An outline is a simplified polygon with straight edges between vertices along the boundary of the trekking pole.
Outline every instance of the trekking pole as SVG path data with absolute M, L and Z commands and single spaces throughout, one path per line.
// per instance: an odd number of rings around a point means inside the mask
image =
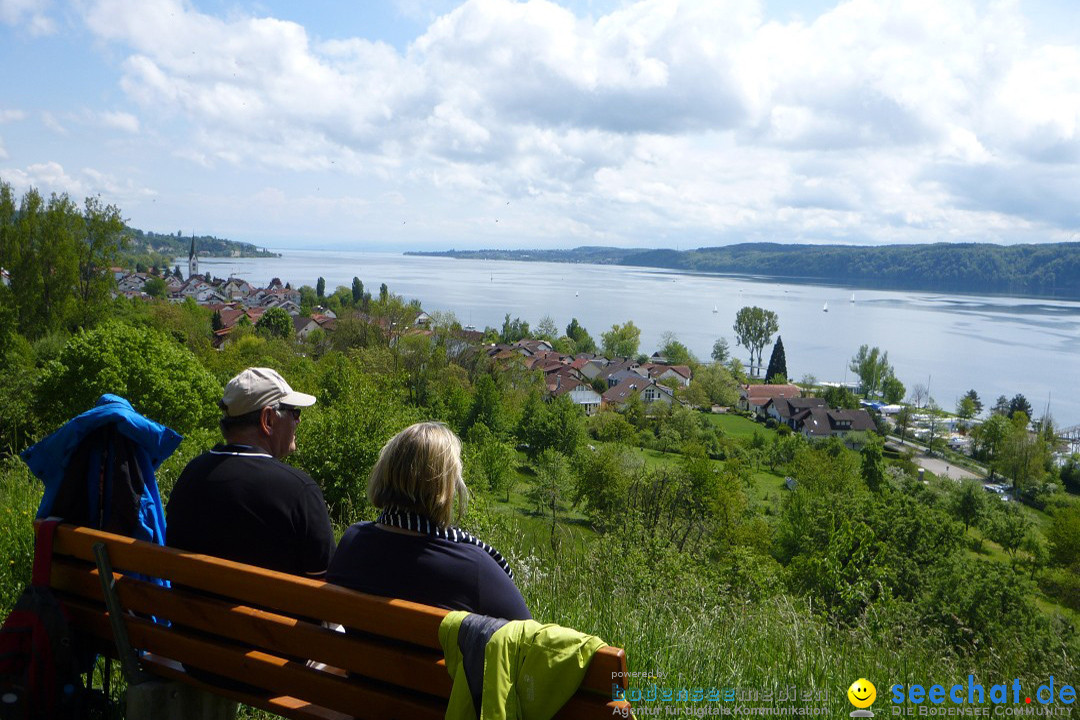
M 122 673 L 129 686 L 138 684 L 147 680 L 151 677 L 140 668 L 135 651 L 131 645 L 127 630 L 122 618 L 122 609 L 115 588 L 115 580 L 105 544 L 97 541 L 93 546 L 93 551 L 100 578 L 105 603 L 107 608 L 121 667 Z

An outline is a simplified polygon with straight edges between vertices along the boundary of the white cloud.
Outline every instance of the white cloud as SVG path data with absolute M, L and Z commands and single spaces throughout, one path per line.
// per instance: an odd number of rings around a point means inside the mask
M 9 155 L 4 146 L 3 138 L 0 136 L 0 160 L 8 159 Z
M 84 197 L 92 195 L 101 195 L 109 203 L 123 204 L 156 196 L 155 191 L 137 184 L 130 178 L 119 179 L 109 173 L 102 172 L 92 168 L 85 168 L 72 174 L 58 162 L 49 161 L 32 164 L 24 168 L 10 168 L 3 171 L 4 177 L 18 192 L 24 192 L 31 187 L 37 188 L 43 195 L 67 193 L 78 202 Z
M 0 111 L 0 123 L 13 122 L 23 120 L 25 117 L 25 112 L 17 109 L 5 109 Z
M 404 54 L 381 42 L 355 38 L 315 43 L 297 23 L 265 18 L 210 16 L 179 0 L 95 0 L 86 8 L 86 23 L 98 37 L 129 49 L 120 85 L 142 113 L 102 113 L 100 120 L 133 134 L 181 118 L 189 130 L 175 154 L 204 167 L 228 166 L 349 176 L 369 190 L 441 207 L 451 227 L 489 221 L 491 198 L 530 198 L 530 222 L 578 236 L 645 245 L 674 230 L 704 239 L 927 240 L 1048 233 L 1076 218 L 1038 198 L 1065 199 L 1080 164 L 1080 44 L 1045 47 L 1030 37 L 1020 4 L 962 0 L 847 0 L 809 22 L 767 22 L 756 0 L 640 0 L 593 18 L 546 1 L 470 0 L 437 18 Z M 413 18 L 432 9 L 402 0 L 398 11 Z
M 97 115 L 97 119 L 104 127 L 120 130 L 124 132 L 133 134 L 138 133 L 140 127 L 138 118 L 129 113 L 121 112 L 102 112 Z
M 55 23 L 48 14 L 51 4 L 50 0 L 0 0 L 0 22 L 8 25 L 17 26 L 25 23 L 31 34 L 37 36 L 52 34 L 56 29 Z
M 45 111 L 41 113 L 41 118 L 43 125 L 58 135 L 67 135 L 67 130 L 55 116 L 52 112 Z

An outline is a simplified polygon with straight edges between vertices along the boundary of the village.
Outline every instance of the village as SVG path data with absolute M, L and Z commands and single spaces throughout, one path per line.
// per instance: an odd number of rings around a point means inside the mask
M 678 391 L 690 387 L 694 372 L 689 364 L 674 364 L 658 352 L 648 358 L 610 357 L 588 352 L 569 354 L 560 353 L 547 340 L 526 338 L 512 342 L 485 342 L 485 334 L 469 326 L 455 332 L 455 342 L 476 348 L 494 360 L 496 367 L 519 361 L 528 370 L 542 372 L 548 398 L 565 396 L 588 417 L 606 409 L 620 409 L 636 397 L 644 404 L 688 405 Z M 214 313 L 214 346 L 221 349 L 239 324 L 257 325 L 267 311 L 277 308 L 290 315 L 296 340 L 305 341 L 316 331 L 334 333 L 338 314 L 326 306 L 315 306 L 307 316 L 303 313 L 301 291 L 274 277 L 266 287 L 258 287 L 239 277 L 213 278 L 199 271 L 199 254 L 193 237 L 188 258 L 188 277 L 184 279 L 178 269 L 162 276 L 113 268 L 118 297 L 147 298 L 147 284 L 157 279 L 164 283 L 166 299 L 174 304 L 191 300 Z M 811 439 L 847 436 L 879 429 L 868 409 L 831 408 L 822 397 L 804 397 L 804 390 L 795 384 L 746 383 L 739 385 L 737 408 L 761 421 L 781 424 Z M 432 316 L 417 306 L 405 327 L 393 328 L 397 334 L 431 334 Z M 716 405 L 702 409 L 725 413 L 730 408 Z M 883 408 L 885 413 L 895 412 L 899 406 Z

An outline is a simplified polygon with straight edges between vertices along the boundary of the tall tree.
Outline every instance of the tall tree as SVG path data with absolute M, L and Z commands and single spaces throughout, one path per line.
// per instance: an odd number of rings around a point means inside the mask
M 320 276 L 317 280 L 316 289 L 316 293 L 317 297 L 320 301 L 324 299 L 325 295 L 326 282 L 324 278 Z
M 506 312 L 500 335 L 500 341 L 504 343 L 513 343 L 528 337 L 530 330 L 528 322 L 524 321 L 517 317 L 511 320 L 509 313 Z
M 999 463 L 998 468 L 1003 474 L 1011 479 L 1018 493 L 1029 494 L 1037 489 L 1046 473 L 1052 449 L 1042 436 L 1028 431 L 1028 418 L 1021 410 L 1009 419 L 1012 426 L 999 450 Z
M 78 278 L 77 244 L 82 232 L 82 217 L 73 201 L 66 195 L 52 195 L 47 204 L 36 190 L 31 189 L 23 197 L 13 233 L 11 279 L 11 286 L 18 311 L 20 330 L 29 337 L 36 337 L 64 326 L 76 307 L 75 291 Z
M 573 491 L 570 468 L 567 456 L 553 449 L 548 449 L 539 455 L 536 461 L 536 470 L 528 496 L 535 505 L 538 513 L 550 515 L 551 531 L 550 540 L 553 550 L 557 550 L 558 545 L 556 533 L 559 506 L 564 500 L 568 499 Z
M 884 441 L 879 437 L 872 435 L 861 451 L 861 475 L 868 488 L 874 492 L 880 492 L 884 489 L 886 482 L 884 454 Z
M 985 493 L 980 484 L 971 480 L 962 483 L 955 491 L 952 498 L 952 510 L 954 514 L 964 525 L 964 529 L 966 533 L 970 526 L 976 524 L 985 512 Z
M 775 383 L 778 379 L 782 378 L 782 382 L 786 383 L 789 377 L 786 361 L 786 355 L 782 339 L 779 335 L 776 342 L 773 347 L 765 377 L 767 383 Z
M 983 404 L 979 397 L 977 392 L 973 389 L 969 389 L 964 397 L 968 398 L 972 401 L 975 411 L 974 416 L 982 413 L 983 408 Z
M 364 290 L 362 281 L 357 277 L 353 276 L 351 290 L 352 295 L 353 305 L 356 306 L 360 305 L 364 296 Z
M 165 299 L 167 292 L 167 287 L 164 281 L 158 277 L 151 277 L 146 282 L 143 288 L 143 292 L 150 297 L 158 299 Z
M 119 253 L 125 244 L 124 225 L 119 209 L 113 205 L 103 205 L 99 196 L 86 197 L 83 216 L 83 241 L 78 247 L 78 290 L 79 300 L 86 306 L 107 301 L 114 283 L 111 267 L 116 264 Z
M 715 341 L 710 355 L 713 361 L 719 363 L 725 363 L 728 361 L 730 354 L 729 344 L 726 338 L 721 337 Z
M 256 324 L 256 330 L 272 337 L 276 337 L 282 339 L 288 339 L 294 336 L 294 327 L 291 316 L 283 308 L 269 308 L 262 316 Z
M 888 361 L 888 352 L 883 352 L 876 346 L 872 348 L 863 343 L 849 365 L 849 369 L 859 376 L 865 394 L 868 398 L 875 394 L 883 382 L 892 375 L 892 368 Z
M 622 325 L 614 324 L 611 329 L 601 335 L 603 354 L 609 358 L 620 357 L 634 357 L 637 353 L 640 342 L 640 331 L 630 319 Z
M 915 404 L 916 408 L 920 409 L 927 400 L 929 396 L 929 390 L 925 384 L 917 383 L 912 388 L 909 394 L 911 402 Z
M 1014 418 L 1019 413 L 1023 413 L 1029 420 L 1032 416 L 1032 408 L 1030 403 L 1023 394 L 1018 393 L 1009 401 L 1007 414 L 1010 418 Z
M 762 354 L 762 350 L 771 340 L 772 335 L 778 330 L 778 317 L 776 313 L 756 306 L 747 306 L 739 310 L 733 327 L 738 345 L 747 348 L 750 353 L 750 365 L 751 375 L 755 375 L 755 366 L 760 373 Z
M 575 352 L 580 353 L 595 353 L 597 348 L 596 343 L 584 327 L 579 324 L 577 318 L 572 318 L 566 329 L 566 334 L 574 343 Z
M 905 405 L 897 412 L 895 419 L 895 424 L 901 433 L 901 442 L 906 441 L 906 432 L 911 426 L 913 414 L 909 406 Z
M 558 328 L 553 318 L 549 315 L 544 315 L 540 320 L 534 330 L 533 335 L 534 338 L 548 341 L 549 343 L 553 342 L 559 337 Z
M 906 389 L 902 382 L 894 375 L 890 375 L 882 384 L 882 393 L 885 401 L 889 404 L 897 404 L 903 399 L 906 393 Z
M 977 412 L 975 404 L 971 397 L 967 395 L 963 395 L 958 401 L 956 411 L 957 416 L 965 420 L 969 420 L 973 418 Z
M 478 472 L 485 486 L 493 493 L 505 496 L 505 501 L 509 503 L 514 477 L 515 452 L 511 446 L 495 437 L 483 423 L 474 426 L 469 435 L 469 440 L 472 445 L 471 464 Z
M 675 365 L 683 365 L 696 364 L 696 359 L 686 346 L 678 340 L 675 334 L 670 331 L 665 331 L 661 337 L 661 346 L 659 350 L 660 355 L 666 359 L 668 363 Z

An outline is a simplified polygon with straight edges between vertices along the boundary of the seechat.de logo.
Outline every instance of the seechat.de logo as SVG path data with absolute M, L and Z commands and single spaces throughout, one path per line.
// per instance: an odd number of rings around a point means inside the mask
M 849 700 L 856 710 L 850 713 L 850 717 L 874 717 L 874 713 L 868 709 L 876 699 L 876 688 L 870 681 L 865 678 L 860 678 L 849 686 L 847 694 Z

